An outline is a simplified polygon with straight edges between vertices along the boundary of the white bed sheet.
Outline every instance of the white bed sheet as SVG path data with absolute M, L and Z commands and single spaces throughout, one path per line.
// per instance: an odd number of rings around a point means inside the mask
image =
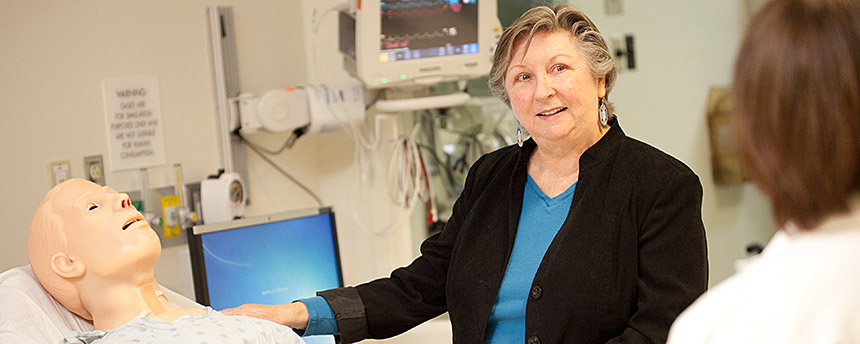
M 61 342 L 64 335 L 72 331 L 93 331 L 92 323 L 70 312 L 58 302 L 40 285 L 29 265 L 15 267 L 0 274 L 0 343 L 20 343 L 35 344 L 48 343 L 55 344 Z M 185 308 L 204 308 L 203 306 L 161 285 L 162 290 L 169 300 Z

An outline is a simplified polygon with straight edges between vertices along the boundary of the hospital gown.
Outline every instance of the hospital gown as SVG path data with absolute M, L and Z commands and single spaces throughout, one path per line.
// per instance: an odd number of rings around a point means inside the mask
M 303 344 L 303 340 L 288 327 L 265 320 L 241 316 L 228 316 L 208 308 L 205 314 L 184 316 L 172 322 L 150 317 L 137 318 L 117 328 L 106 331 L 78 332 L 72 332 L 65 337 L 62 343 L 96 344 L 125 343 L 143 344 L 150 343 L 187 343 L 191 344 L 240 343 L 258 343 Z

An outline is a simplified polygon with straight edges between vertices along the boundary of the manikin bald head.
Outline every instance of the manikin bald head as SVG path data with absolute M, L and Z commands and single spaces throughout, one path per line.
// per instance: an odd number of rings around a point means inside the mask
M 154 270 L 161 248 L 158 237 L 143 217 L 131 204 L 127 195 L 82 179 L 71 179 L 56 186 L 47 193 L 34 214 L 28 230 L 28 258 L 36 277 L 49 293 L 69 310 L 86 319 L 92 319 L 86 295 L 97 295 L 114 284 L 133 285 L 153 280 Z

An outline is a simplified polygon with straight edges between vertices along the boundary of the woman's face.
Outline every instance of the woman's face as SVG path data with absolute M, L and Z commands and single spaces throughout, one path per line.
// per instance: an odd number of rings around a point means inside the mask
M 528 50 L 528 54 L 524 55 L 527 38 L 521 38 L 515 43 L 510 64 L 505 75 L 505 86 L 514 114 L 539 145 L 546 143 L 560 143 L 565 140 L 594 144 L 602 135 L 598 117 L 599 98 L 606 95 L 605 79 L 594 77 L 574 41 L 575 37 L 571 33 L 564 31 L 554 32 L 541 32 L 534 35 Z

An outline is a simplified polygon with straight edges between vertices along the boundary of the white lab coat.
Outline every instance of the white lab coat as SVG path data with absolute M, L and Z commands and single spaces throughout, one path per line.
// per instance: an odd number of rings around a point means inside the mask
M 860 343 L 860 200 L 854 198 L 850 214 L 831 217 L 813 231 L 801 232 L 790 226 L 778 232 L 760 255 L 750 259 L 736 274 L 722 282 L 703 295 L 678 317 L 671 329 L 667 343 L 706 343 Z

